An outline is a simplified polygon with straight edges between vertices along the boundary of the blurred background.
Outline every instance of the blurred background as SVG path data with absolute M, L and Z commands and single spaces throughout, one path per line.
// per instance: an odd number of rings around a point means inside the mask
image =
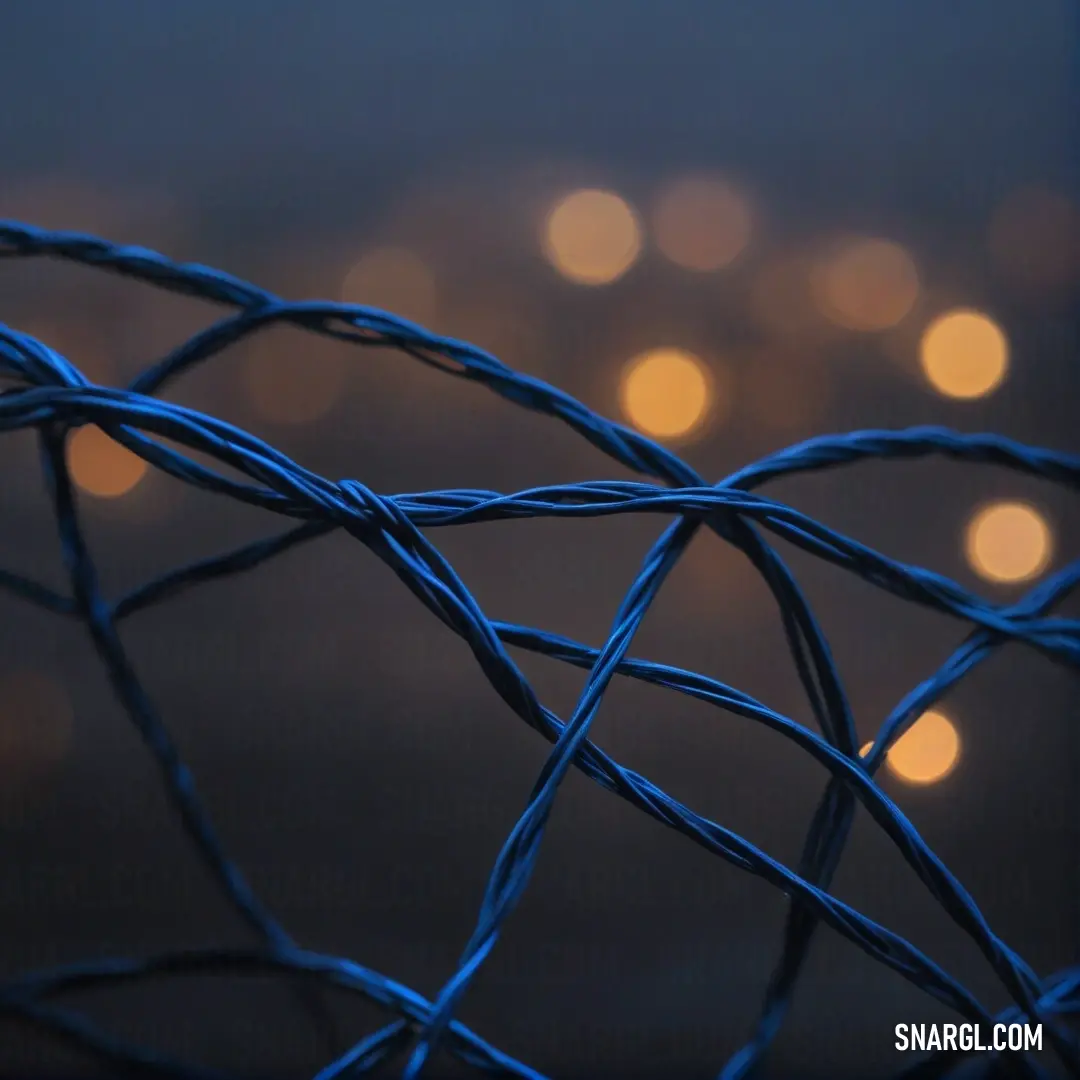
M 943 424 L 1077 452 L 1079 250 L 1077 8 L 1066 0 L 857 0 L 440 2 L 24 2 L 0 2 L 0 216 L 96 233 L 224 268 L 290 297 L 371 303 L 469 341 L 671 445 L 710 480 L 804 437 L 856 428 Z M 227 844 L 259 891 L 304 945 L 357 959 L 432 996 L 453 971 L 499 849 L 549 749 L 498 701 L 467 651 L 360 545 L 333 535 L 241 579 L 207 586 L 125 623 L 124 638 L 193 769 Z M 660 828 L 573 773 L 564 786 L 532 886 L 459 1015 L 504 1050 L 558 1077 L 710 1077 L 748 1035 L 779 947 L 784 897 Z M 0 966 L 5 975 L 83 957 L 249 940 L 182 839 L 147 753 L 111 695 L 82 628 L 0 596 Z M 1043 975 L 1080 959 L 1076 676 L 1017 646 L 1002 650 L 899 743 L 880 781 L 973 895 L 993 927 Z M 274 329 L 180 380 L 170 397 L 249 428 L 310 468 L 388 493 L 452 487 L 498 489 L 629 475 L 565 429 L 389 351 L 361 350 Z M 928 566 L 1000 602 L 1075 556 L 1080 513 L 1069 493 L 998 470 L 932 462 L 876 464 L 778 483 L 767 491 L 893 557 Z M 795 861 L 826 774 L 781 738 L 705 706 L 633 684 L 612 687 L 593 734 L 618 759 L 788 864 Z M 490 615 L 599 643 L 663 521 L 620 519 L 478 525 L 433 536 Z M 173 566 L 277 530 L 268 515 L 181 487 L 88 427 L 69 446 L 88 530 L 110 596 Z M 241 1075 L 301 1077 L 330 1060 L 329 1047 L 280 983 L 230 979 L 157 984 L 74 999 L 115 1031 Z M 715 537 L 698 538 L 647 618 L 632 652 L 714 675 L 811 724 L 768 592 Z M 0 320 L 46 340 L 99 382 L 117 385 L 220 314 L 207 306 L 70 266 L 9 260 L 0 265 Z M 892 1025 L 954 1017 L 830 932 L 822 932 L 765 1076 L 869 1077 L 900 1069 Z M 870 740 L 894 703 L 949 656 L 967 627 L 905 605 L 790 551 L 847 680 L 861 739 Z M 1005 1001 L 988 969 L 863 814 L 834 885 L 838 896 L 912 940 L 995 1008 Z M 0 440 L 0 564 L 64 588 L 58 548 L 30 434 Z M 39 1035 L 0 1021 L 0 1076 L 100 1075 L 94 1066 Z M 568 715 L 582 675 L 519 655 L 545 703 Z M 362 1004 L 334 1001 L 343 1049 L 379 1022 Z

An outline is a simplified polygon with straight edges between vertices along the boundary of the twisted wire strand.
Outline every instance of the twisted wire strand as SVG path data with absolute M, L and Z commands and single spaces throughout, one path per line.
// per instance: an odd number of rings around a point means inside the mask
M 168 795 L 202 859 L 243 920 L 269 945 L 284 945 L 291 941 L 284 929 L 259 900 L 233 861 L 228 857 L 208 815 L 204 812 L 192 777 L 138 677 L 115 630 L 113 616 L 98 587 L 96 570 L 84 540 L 63 448 L 64 430 L 54 425 L 40 425 L 40 440 L 45 483 L 52 497 L 53 507 L 73 594 L 73 613 L 79 615 L 87 628 L 113 688 L 161 769 Z M 47 376 L 54 362 L 58 377 L 86 386 L 86 378 L 61 357 L 45 355 L 43 365 L 32 344 L 26 357 L 30 370 Z M 303 988 L 298 998 L 332 1047 L 337 1043 L 336 1026 L 322 1002 Z
M 246 977 L 283 972 L 360 996 L 401 1017 L 362 1042 L 368 1069 L 400 1047 L 431 1012 L 431 1004 L 419 994 L 399 982 L 349 960 L 291 946 L 280 947 L 191 949 L 141 958 L 110 958 L 73 964 L 24 976 L 8 983 L 0 994 L 0 1008 L 18 1012 L 26 1003 L 83 989 L 135 983 L 159 977 L 175 978 L 214 974 Z M 491 1073 L 541 1080 L 541 1074 L 496 1049 L 457 1020 L 448 1031 L 454 1051 L 464 1060 Z M 108 1045 L 107 1037 L 98 1044 L 96 1033 L 81 1041 L 93 1040 L 98 1045 Z M 93 1027 L 84 1026 L 82 1033 L 93 1032 Z
M 749 489 L 781 476 L 865 460 L 936 454 L 1006 466 L 1076 488 L 1080 459 L 989 435 L 964 435 L 938 428 L 862 432 L 814 439 L 765 458 L 712 487 L 669 450 L 592 412 L 563 392 L 512 370 L 482 351 L 370 308 L 322 302 L 290 303 L 219 271 L 85 236 L 0 222 L 0 257 L 43 255 L 73 260 L 239 309 L 205 329 L 138 376 L 125 392 L 92 386 L 65 357 L 24 335 L 0 326 L 0 370 L 20 384 L 0 396 L 0 430 L 39 427 L 75 596 L 71 600 L 11 572 L 0 572 L 0 585 L 31 603 L 87 622 L 123 702 L 151 746 L 192 836 L 214 836 L 209 820 L 168 752 L 168 738 L 129 670 L 114 623 L 206 580 L 247 571 L 303 542 L 342 527 L 387 562 L 419 600 L 467 643 L 493 686 L 520 717 L 555 744 L 522 816 L 495 864 L 475 930 L 457 970 L 430 1008 L 381 1030 L 323 1069 L 319 1078 L 360 1073 L 418 1036 L 404 1075 L 418 1077 L 445 1032 L 453 1049 L 486 1068 L 512 1069 L 509 1061 L 463 1051 L 453 1012 L 527 885 L 560 782 L 571 765 L 726 860 L 775 884 L 792 898 L 781 955 L 752 1040 L 728 1063 L 724 1077 L 745 1076 L 757 1065 L 781 1023 L 817 921 L 825 921 L 875 957 L 969 1018 L 990 1022 L 990 1014 L 959 984 L 909 943 L 845 905 L 826 891 L 846 841 L 856 801 L 863 803 L 944 909 L 977 943 L 1012 998 L 1016 1014 L 1043 1021 L 1061 1058 L 1078 1073 L 1074 1040 L 1053 1018 L 1064 1010 L 1028 966 L 991 931 L 972 899 L 871 779 L 889 746 L 930 703 L 1006 641 L 1018 640 L 1071 667 L 1080 660 L 1080 624 L 1045 613 L 1077 584 L 1080 564 L 1073 564 L 1009 607 L 991 605 L 940 575 L 897 562 Z M 612 482 L 538 488 L 513 494 L 463 490 L 380 497 L 353 479 L 335 483 L 304 469 L 260 440 L 228 424 L 152 397 L 183 372 L 268 325 L 282 322 L 360 345 L 389 345 L 450 374 L 475 380 L 516 404 L 559 418 L 615 460 L 670 486 Z M 612 759 L 588 740 L 588 728 L 615 673 L 670 687 L 770 726 L 807 751 L 832 774 L 794 873 L 731 832 L 699 816 Z M 488 621 L 446 560 L 418 529 L 519 517 L 600 515 L 630 512 L 679 516 L 655 545 L 619 610 L 606 644 L 598 651 L 542 631 Z M 171 572 L 109 605 L 88 585 L 94 574 L 73 514 L 60 441 L 64 430 L 92 421 L 152 464 L 185 482 L 303 521 L 293 530 Z M 635 632 L 668 574 L 701 524 L 741 549 L 765 580 L 777 604 L 794 662 L 823 738 L 741 693 L 692 672 L 626 659 Z M 760 531 L 765 529 L 891 593 L 962 620 L 976 628 L 940 669 L 901 702 L 886 721 L 866 761 L 858 760 L 851 711 L 827 643 L 793 575 Z M 506 651 L 506 644 L 533 650 L 590 671 L 579 704 L 565 724 L 542 705 Z M 250 923 L 257 902 L 225 855 L 204 842 L 199 846 L 223 888 Z M 35 1001 L 46 988 L 6 988 L 0 1006 L 61 1028 L 67 1022 Z M 275 924 L 253 920 L 284 969 L 301 971 L 296 947 Z M 200 451 L 254 482 L 236 481 L 190 459 L 151 435 Z M 1022 1073 L 1038 1074 L 1029 1061 L 1009 1059 Z M 80 1020 L 79 1039 L 96 1039 Z

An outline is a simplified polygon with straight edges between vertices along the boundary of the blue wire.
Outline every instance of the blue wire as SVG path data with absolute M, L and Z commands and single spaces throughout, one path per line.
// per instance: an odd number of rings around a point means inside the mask
M 204 1075 L 111 1037 L 81 1016 L 48 1003 L 75 988 L 196 972 L 279 972 L 301 988 L 328 984 L 362 994 L 398 1017 L 322 1068 L 316 1080 L 364 1073 L 413 1045 L 402 1075 L 417 1080 L 442 1042 L 461 1059 L 485 1071 L 536 1078 L 541 1075 L 495 1049 L 453 1018 L 460 1001 L 492 950 L 530 880 L 559 787 L 571 767 L 714 854 L 778 887 L 792 898 L 781 949 L 752 1038 L 726 1063 L 723 1080 L 750 1076 L 780 1030 L 819 921 L 969 1020 L 989 1024 L 996 1018 L 962 986 L 914 946 L 827 892 L 861 803 L 949 917 L 976 943 L 1013 1003 L 1002 1015 L 1043 1023 L 1059 1057 L 1080 1076 L 1076 1040 L 1057 1019 L 1080 1009 L 1080 966 L 1043 980 L 993 932 L 971 897 L 872 778 L 889 748 L 920 714 L 1006 642 L 1017 641 L 1068 667 L 1080 667 L 1080 621 L 1050 614 L 1080 581 L 1080 562 L 1070 563 L 1011 605 L 992 605 L 944 576 L 890 558 L 754 490 L 776 478 L 866 461 L 938 455 L 999 466 L 1080 488 L 1080 459 L 989 434 L 960 434 L 937 426 L 825 436 L 786 448 L 711 485 L 668 449 L 597 414 L 559 389 L 514 371 L 483 351 L 372 308 L 319 301 L 292 303 L 220 271 L 92 237 L 0 221 L 0 257 L 50 257 L 73 261 L 238 310 L 202 330 L 120 390 L 93 386 L 67 358 L 25 334 L 0 325 L 0 373 L 16 384 L 0 394 L 0 431 L 37 428 L 72 592 L 69 597 L 2 569 L 0 587 L 39 607 L 85 623 L 122 704 L 155 757 L 178 814 L 224 893 L 263 941 L 259 949 L 192 950 L 134 961 L 106 960 L 16 979 L 0 987 L 0 1010 L 46 1028 L 98 1057 L 169 1075 Z M 208 581 L 253 570 L 285 552 L 341 528 L 386 561 L 421 604 L 467 643 L 490 683 L 518 716 L 554 744 L 524 809 L 495 862 L 471 938 L 434 1003 L 351 961 L 304 952 L 264 908 L 222 846 L 184 765 L 125 653 L 118 627 L 130 616 Z M 510 493 L 463 489 L 380 496 L 355 480 L 333 481 L 299 466 L 282 453 L 238 427 L 155 397 L 187 371 L 268 326 L 284 323 L 363 347 L 386 344 L 445 373 L 478 382 L 513 404 L 553 417 L 645 480 L 554 485 Z M 609 757 L 589 739 L 589 730 L 615 675 L 667 687 L 764 726 L 797 744 L 830 774 L 795 871 L 783 866 L 746 840 L 701 816 Z M 525 517 L 590 517 L 631 513 L 661 514 L 675 519 L 646 557 L 599 649 L 535 628 L 489 621 L 451 566 L 421 530 Z M 62 449 L 67 432 L 92 422 L 154 466 L 194 487 L 221 494 L 299 522 L 285 532 L 168 572 L 111 603 L 101 596 Z M 702 526 L 741 551 L 769 587 L 819 732 L 778 714 L 743 692 L 696 673 L 630 657 L 635 633 L 674 566 Z M 794 576 L 768 539 L 775 535 L 891 594 L 961 621 L 970 633 L 937 670 L 901 700 L 885 720 L 866 759 L 859 758 L 853 715 L 826 638 Z M 576 708 L 565 722 L 540 703 L 507 648 L 536 652 L 589 672 Z M 955 1055 L 936 1055 L 918 1067 L 940 1077 L 955 1065 Z M 1022 1075 L 1041 1075 L 1029 1060 L 1012 1055 L 1008 1063 Z

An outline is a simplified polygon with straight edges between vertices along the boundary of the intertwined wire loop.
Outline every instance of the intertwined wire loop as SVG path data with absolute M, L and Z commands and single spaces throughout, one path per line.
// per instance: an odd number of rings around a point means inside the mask
M 1061 1017 L 1080 1009 L 1080 966 L 1042 979 L 991 929 L 972 898 L 873 779 L 890 745 L 929 707 L 1005 642 L 1018 641 L 1063 664 L 1080 667 L 1080 622 L 1049 613 L 1080 582 L 1080 560 L 1047 577 L 1017 603 L 993 605 L 935 572 L 896 561 L 755 490 L 774 478 L 874 459 L 936 455 L 1002 466 L 1076 488 L 1080 483 L 1080 459 L 988 434 L 966 435 L 938 428 L 858 432 L 812 439 L 756 462 L 712 486 L 670 450 L 599 415 L 552 385 L 514 371 L 486 352 L 374 309 L 328 302 L 291 302 L 216 270 L 86 236 L 0 221 L 0 257 L 48 256 L 84 264 L 228 307 L 231 312 L 143 371 L 125 390 L 92 385 L 69 359 L 29 336 L 0 324 L 0 372 L 10 383 L 0 397 L 0 431 L 36 429 L 70 583 L 64 596 L 13 572 L 0 571 L 0 585 L 25 600 L 85 624 L 118 697 L 153 755 L 184 826 L 231 904 L 261 938 L 260 947 L 191 950 L 141 959 L 105 959 L 24 976 L 0 986 L 0 1010 L 50 1030 L 108 1061 L 170 1076 L 206 1076 L 207 1072 L 119 1041 L 81 1015 L 55 1004 L 65 991 L 185 972 L 272 972 L 326 981 L 376 1002 L 396 1019 L 320 1071 L 317 1080 L 361 1073 L 406 1050 L 404 1076 L 418 1078 L 438 1044 L 485 1070 L 539 1077 L 452 1017 L 471 980 L 490 952 L 529 881 L 561 781 L 571 767 L 706 850 L 781 889 L 791 899 L 782 951 L 753 1034 L 722 1070 L 724 1080 L 746 1076 L 755 1068 L 780 1027 L 819 921 L 972 1022 L 996 1021 L 969 991 L 908 941 L 864 916 L 828 892 L 858 805 L 863 805 L 945 912 L 976 943 L 1014 1003 L 1001 1017 L 1042 1023 L 1065 1066 L 1080 1075 L 1080 1054 Z M 351 960 L 312 953 L 297 943 L 260 902 L 222 846 L 187 770 L 127 654 L 118 627 L 128 616 L 206 581 L 252 570 L 278 553 L 342 529 L 383 559 L 428 610 L 468 644 L 480 668 L 509 708 L 554 746 L 494 866 L 476 924 L 456 969 L 434 1001 Z M 284 323 L 361 346 L 387 345 L 451 375 L 476 381 L 515 405 L 555 417 L 644 480 L 548 486 L 511 494 L 469 489 L 380 496 L 355 480 L 334 481 L 309 471 L 246 431 L 159 397 L 171 381 L 263 327 Z M 829 779 L 795 870 L 783 865 L 738 835 L 693 811 L 602 751 L 587 736 L 608 684 L 617 675 L 667 687 L 766 726 L 797 744 L 826 770 Z M 649 512 L 675 519 L 649 554 L 614 618 L 608 639 L 599 650 L 541 629 L 490 621 L 423 529 L 521 517 L 580 517 Z M 84 536 L 63 449 L 68 432 L 91 422 L 155 467 L 186 483 L 260 507 L 296 522 L 278 535 L 172 571 L 113 601 L 103 596 Z M 736 689 L 697 673 L 630 657 L 629 649 L 643 617 L 692 537 L 703 526 L 745 553 L 775 598 L 792 657 L 820 731 L 795 722 Z M 850 705 L 826 641 L 796 579 L 768 539 L 776 535 L 900 598 L 967 623 L 970 633 L 947 660 L 894 707 L 865 758 L 859 755 Z M 542 704 L 507 647 L 539 653 L 589 672 L 574 713 L 564 720 Z M 957 1062 L 948 1050 L 919 1065 L 923 1075 L 943 1075 Z M 1019 1058 L 1011 1064 L 1027 1076 L 1040 1074 L 1034 1062 Z M 231 476 L 184 453 L 184 449 L 229 468 Z

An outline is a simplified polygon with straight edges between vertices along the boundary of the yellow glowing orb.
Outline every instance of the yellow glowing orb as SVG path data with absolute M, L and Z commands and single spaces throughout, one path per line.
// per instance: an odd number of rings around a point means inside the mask
M 69 439 L 67 445 L 67 462 L 73 480 L 85 492 L 101 498 L 114 498 L 124 495 L 136 486 L 147 472 L 147 465 L 144 460 L 114 440 L 98 427 L 88 425 L 78 429 Z
M 876 331 L 887 329 L 899 323 L 913 308 L 919 293 L 918 273 L 911 257 L 900 245 L 883 239 L 855 239 L 840 245 L 816 268 L 813 277 L 814 292 L 823 314 L 837 325 L 853 330 Z
M 433 272 L 421 257 L 408 249 L 395 247 L 385 247 L 372 250 L 359 259 L 346 275 L 342 288 L 342 298 L 344 302 L 379 308 L 414 322 L 428 324 L 433 320 L 437 308 L 438 292 Z
M 941 315 L 928 326 L 923 335 L 920 350 L 921 365 L 928 380 L 937 391 L 952 398 L 971 399 L 987 395 L 1001 384 L 1007 372 L 1009 361 L 1008 342 L 1001 328 L 989 317 L 975 310 L 957 309 Z
M 663 254 L 673 262 L 688 269 L 704 272 L 717 270 L 733 263 L 748 246 L 752 226 L 750 209 L 745 199 L 724 181 L 705 178 L 687 178 L 671 185 L 658 200 L 653 223 L 657 245 Z
M 955 726 L 946 716 L 934 709 L 924 713 L 886 752 L 886 765 L 893 774 L 910 784 L 930 784 L 942 779 L 954 770 L 960 756 L 960 738 Z
M 696 356 L 680 349 L 660 348 L 642 354 L 631 360 L 624 371 L 620 391 L 621 407 L 630 422 L 647 434 L 661 438 L 672 438 L 684 436 L 701 426 L 712 403 L 712 383 L 706 368 Z
M 1021 582 L 1038 576 L 1049 564 L 1052 554 L 1052 533 L 1044 518 L 1031 506 L 1017 502 L 999 502 L 983 508 L 971 519 L 966 532 L 966 552 L 969 563 L 982 577 L 995 582 Z
M 575 192 L 562 199 L 549 213 L 544 228 L 543 247 L 546 257 L 563 276 L 577 284 L 598 285 L 610 283 L 622 276 L 637 261 L 642 245 L 641 230 L 635 213 L 624 199 L 610 191 L 589 189 Z

